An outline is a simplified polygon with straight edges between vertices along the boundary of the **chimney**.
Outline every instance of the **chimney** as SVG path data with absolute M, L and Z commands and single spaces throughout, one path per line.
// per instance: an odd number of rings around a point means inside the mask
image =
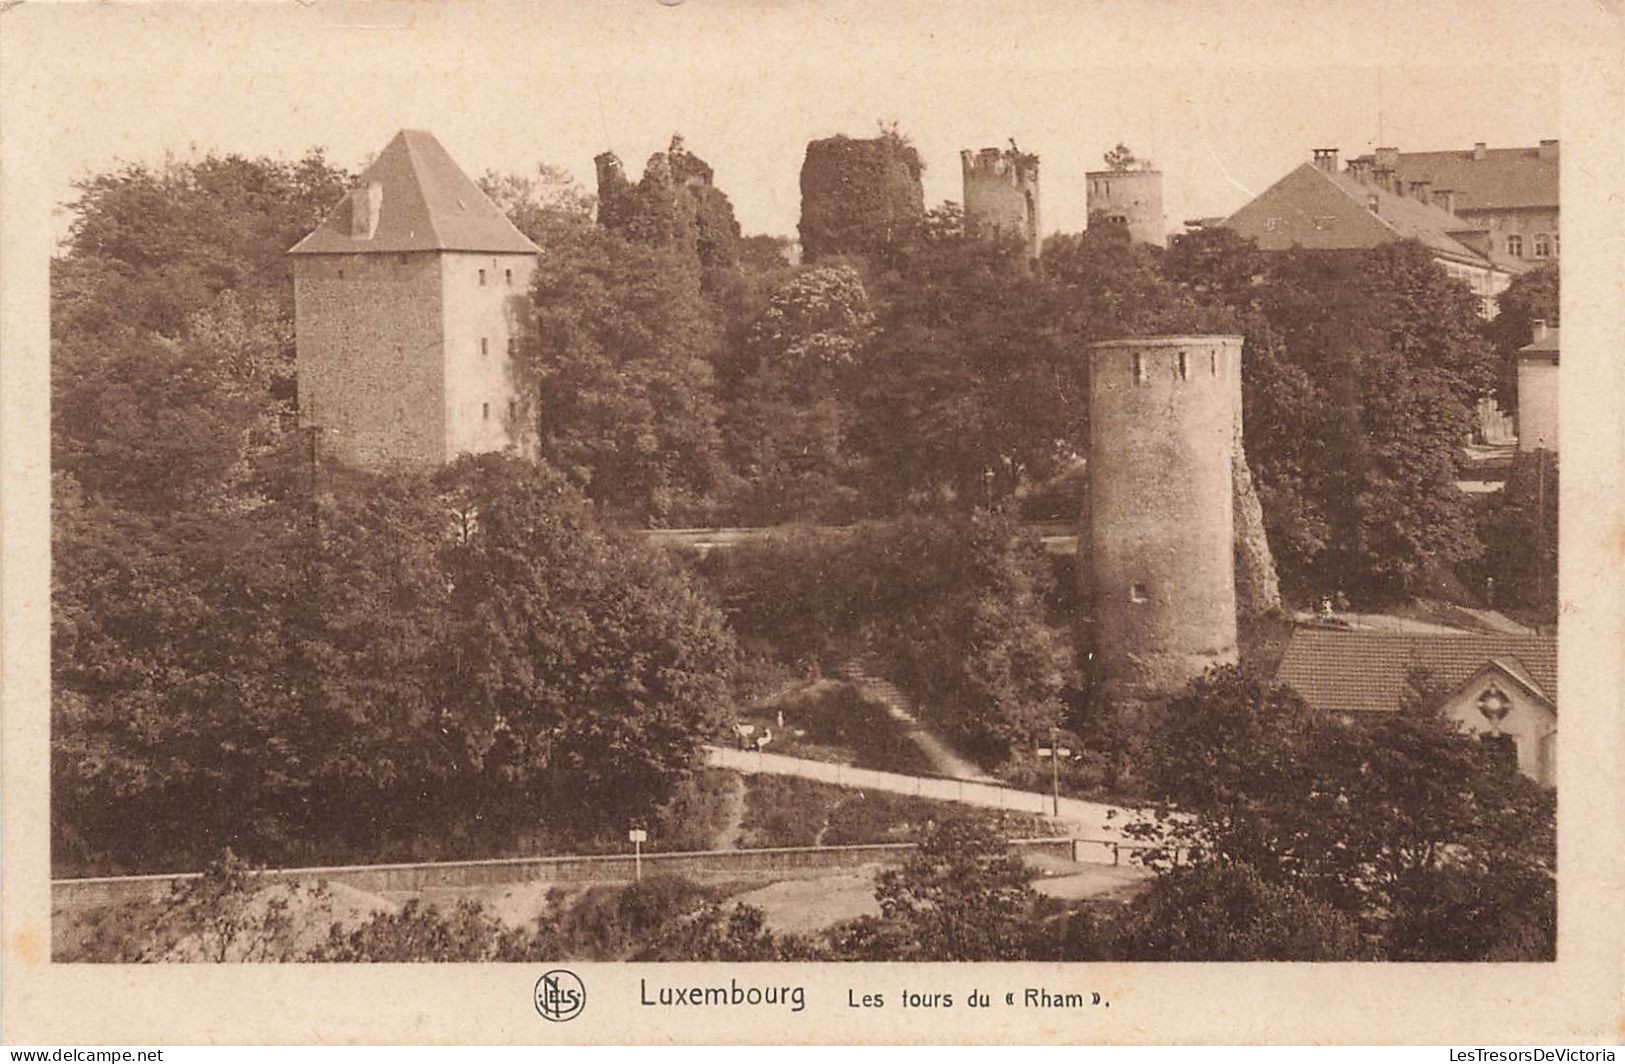
M 1534 319 L 1532 323 L 1533 329 L 1533 339 L 1537 341 L 1545 339 L 1548 334 L 1548 327 L 1545 319 Z
M 1538 157 L 1543 161 L 1557 161 L 1559 154 L 1559 141 L 1555 139 L 1542 139 L 1539 144 Z
M 1476 161 L 1482 161 L 1486 159 L 1487 155 L 1487 147 L 1486 142 L 1475 142 L 1473 150 L 1473 159 Z
M 350 193 L 350 237 L 357 239 L 371 239 L 375 234 L 378 224 L 383 192 L 381 184 L 377 182 L 369 182 L 366 186 L 353 189 Z
M 1339 162 L 1339 149 L 1334 147 L 1313 149 L 1313 160 L 1316 167 L 1325 172 L 1334 174 L 1338 172 Z

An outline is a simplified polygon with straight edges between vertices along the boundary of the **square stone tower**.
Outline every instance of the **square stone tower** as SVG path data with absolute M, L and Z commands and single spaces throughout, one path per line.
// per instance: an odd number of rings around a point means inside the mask
M 315 433 L 318 453 L 351 465 L 374 469 L 431 468 L 465 453 L 532 449 L 513 361 L 538 248 L 520 233 L 427 131 L 399 131 L 325 220 L 290 251 L 294 265 L 298 397 L 301 425 Z

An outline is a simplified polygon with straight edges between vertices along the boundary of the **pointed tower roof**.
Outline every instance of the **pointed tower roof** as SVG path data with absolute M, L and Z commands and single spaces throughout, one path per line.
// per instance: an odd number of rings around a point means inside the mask
M 536 254 L 539 249 L 513 226 L 504 214 L 461 169 L 431 133 L 420 130 L 400 130 L 358 180 L 356 185 L 314 230 L 290 250 L 291 254 L 330 253 L 386 253 L 430 250 Z

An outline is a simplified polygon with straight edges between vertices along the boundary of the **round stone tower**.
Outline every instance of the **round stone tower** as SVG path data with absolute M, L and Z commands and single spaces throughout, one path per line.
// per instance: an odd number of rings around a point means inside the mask
M 1082 531 L 1089 550 L 1088 579 L 1093 621 L 1090 639 L 1097 674 L 1107 701 L 1139 701 L 1174 694 L 1210 666 L 1237 661 L 1236 597 L 1234 580 L 1232 462 L 1242 340 L 1233 336 L 1165 336 L 1094 343 L 1089 351 L 1090 423 L 1088 527 Z
M 1126 225 L 1132 240 L 1166 247 L 1166 229 L 1162 198 L 1162 173 L 1153 169 L 1088 171 L 1086 201 L 1088 224 L 1092 226 L 1101 221 Z
M 1039 159 L 1037 155 L 1019 151 L 1012 140 L 1010 149 L 985 148 L 977 152 L 962 150 L 963 202 L 966 225 L 980 232 L 1013 234 L 1023 241 L 1029 258 L 1037 259 L 1040 253 L 1039 216 Z

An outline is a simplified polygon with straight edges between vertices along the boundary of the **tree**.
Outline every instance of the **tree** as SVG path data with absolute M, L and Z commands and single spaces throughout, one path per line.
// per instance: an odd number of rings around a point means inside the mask
M 1370 959 L 1370 951 L 1355 920 L 1288 884 L 1266 881 L 1248 864 L 1205 863 L 1169 870 L 1119 912 L 1101 921 L 1088 909 L 1074 924 L 1065 947 L 1065 959 L 1218 962 L 1279 961 L 1345 961 Z
M 1029 917 L 1036 895 L 1029 884 L 1033 873 L 999 836 L 975 820 L 958 818 L 928 825 L 904 865 L 879 873 L 875 895 L 882 911 L 879 917 L 864 918 L 834 930 L 827 938 L 838 959 L 908 961 L 984 961 L 1025 959 L 1035 940 Z
M 1111 170 L 1118 172 L 1130 171 L 1142 163 L 1126 145 L 1120 142 L 1111 150 L 1104 155 L 1104 161 Z
M 1022 481 L 1048 476 L 1073 449 L 1079 402 L 1079 368 L 1061 333 L 1054 289 L 1032 271 L 1020 240 L 988 241 L 963 233 L 957 208 L 932 212 L 924 236 L 909 250 L 895 278 L 880 292 L 875 341 L 853 384 L 853 447 L 865 464 L 864 491 L 894 507 L 950 501 L 963 510 L 1010 496 Z
M 1469 960 L 1518 954 L 1529 960 L 1548 955 L 1555 920 L 1553 798 L 1458 730 L 1425 695 L 1367 722 L 1342 723 L 1312 712 L 1295 693 L 1226 668 L 1198 680 L 1163 713 L 1148 745 L 1147 782 L 1176 812 L 1136 826 L 1134 832 L 1185 849 L 1195 864 L 1251 871 L 1234 874 L 1292 890 L 1349 918 L 1382 957 Z M 1486 928 L 1466 898 L 1515 900 L 1516 912 Z M 1229 890 L 1221 873 L 1168 889 Z M 1170 849 L 1152 853 L 1152 863 L 1171 870 Z M 1245 922 L 1235 930 L 1244 938 L 1254 930 Z
M 538 244 L 550 238 L 556 225 L 590 221 L 596 198 L 579 184 L 566 169 L 541 162 L 531 174 L 502 174 L 488 169 L 478 181 L 480 189 L 500 208 L 519 231 Z
M 694 266 L 675 251 L 643 245 L 587 226 L 559 225 L 543 243 L 533 286 L 534 334 L 523 347 L 519 372 L 524 389 L 535 396 L 535 413 L 544 457 L 605 507 L 641 522 L 662 525 L 718 488 L 724 475 L 711 357 L 721 337 L 715 310 L 702 294 Z
M 1489 499 L 1480 517 L 1479 532 L 1485 551 L 1475 571 L 1480 580 L 1493 580 L 1493 605 L 1531 608 L 1555 623 L 1558 606 L 1557 592 L 1559 465 L 1556 453 L 1542 450 L 1515 456 L 1503 489 Z
M 840 482 L 849 465 L 847 442 L 852 416 L 846 393 L 871 335 L 873 317 L 864 285 L 854 268 L 839 265 L 804 268 L 775 293 L 747 336 L 745 348 L 748 371 L 725 415 L 731 464 L 749 485 L 748 511 L 755 520 L 779 521 L 791 516 L 815 516 L 823 509 L 851 504 L 850 492 L 842 492 Z
M 1497 394 L 1504 406 L 1517 406 L 1517 352 L 1534 340 L 1534 321 L 1539 320 L 1552 327 L 1559 327 L 1561 318 L 1560 271 L 1557 262 L 1548 262 L 1513 278 L 1507 288 L 1496 297 L 1497 315 L 1484 325 L 1485 336 L 1494 350 L 1498 361 Z

